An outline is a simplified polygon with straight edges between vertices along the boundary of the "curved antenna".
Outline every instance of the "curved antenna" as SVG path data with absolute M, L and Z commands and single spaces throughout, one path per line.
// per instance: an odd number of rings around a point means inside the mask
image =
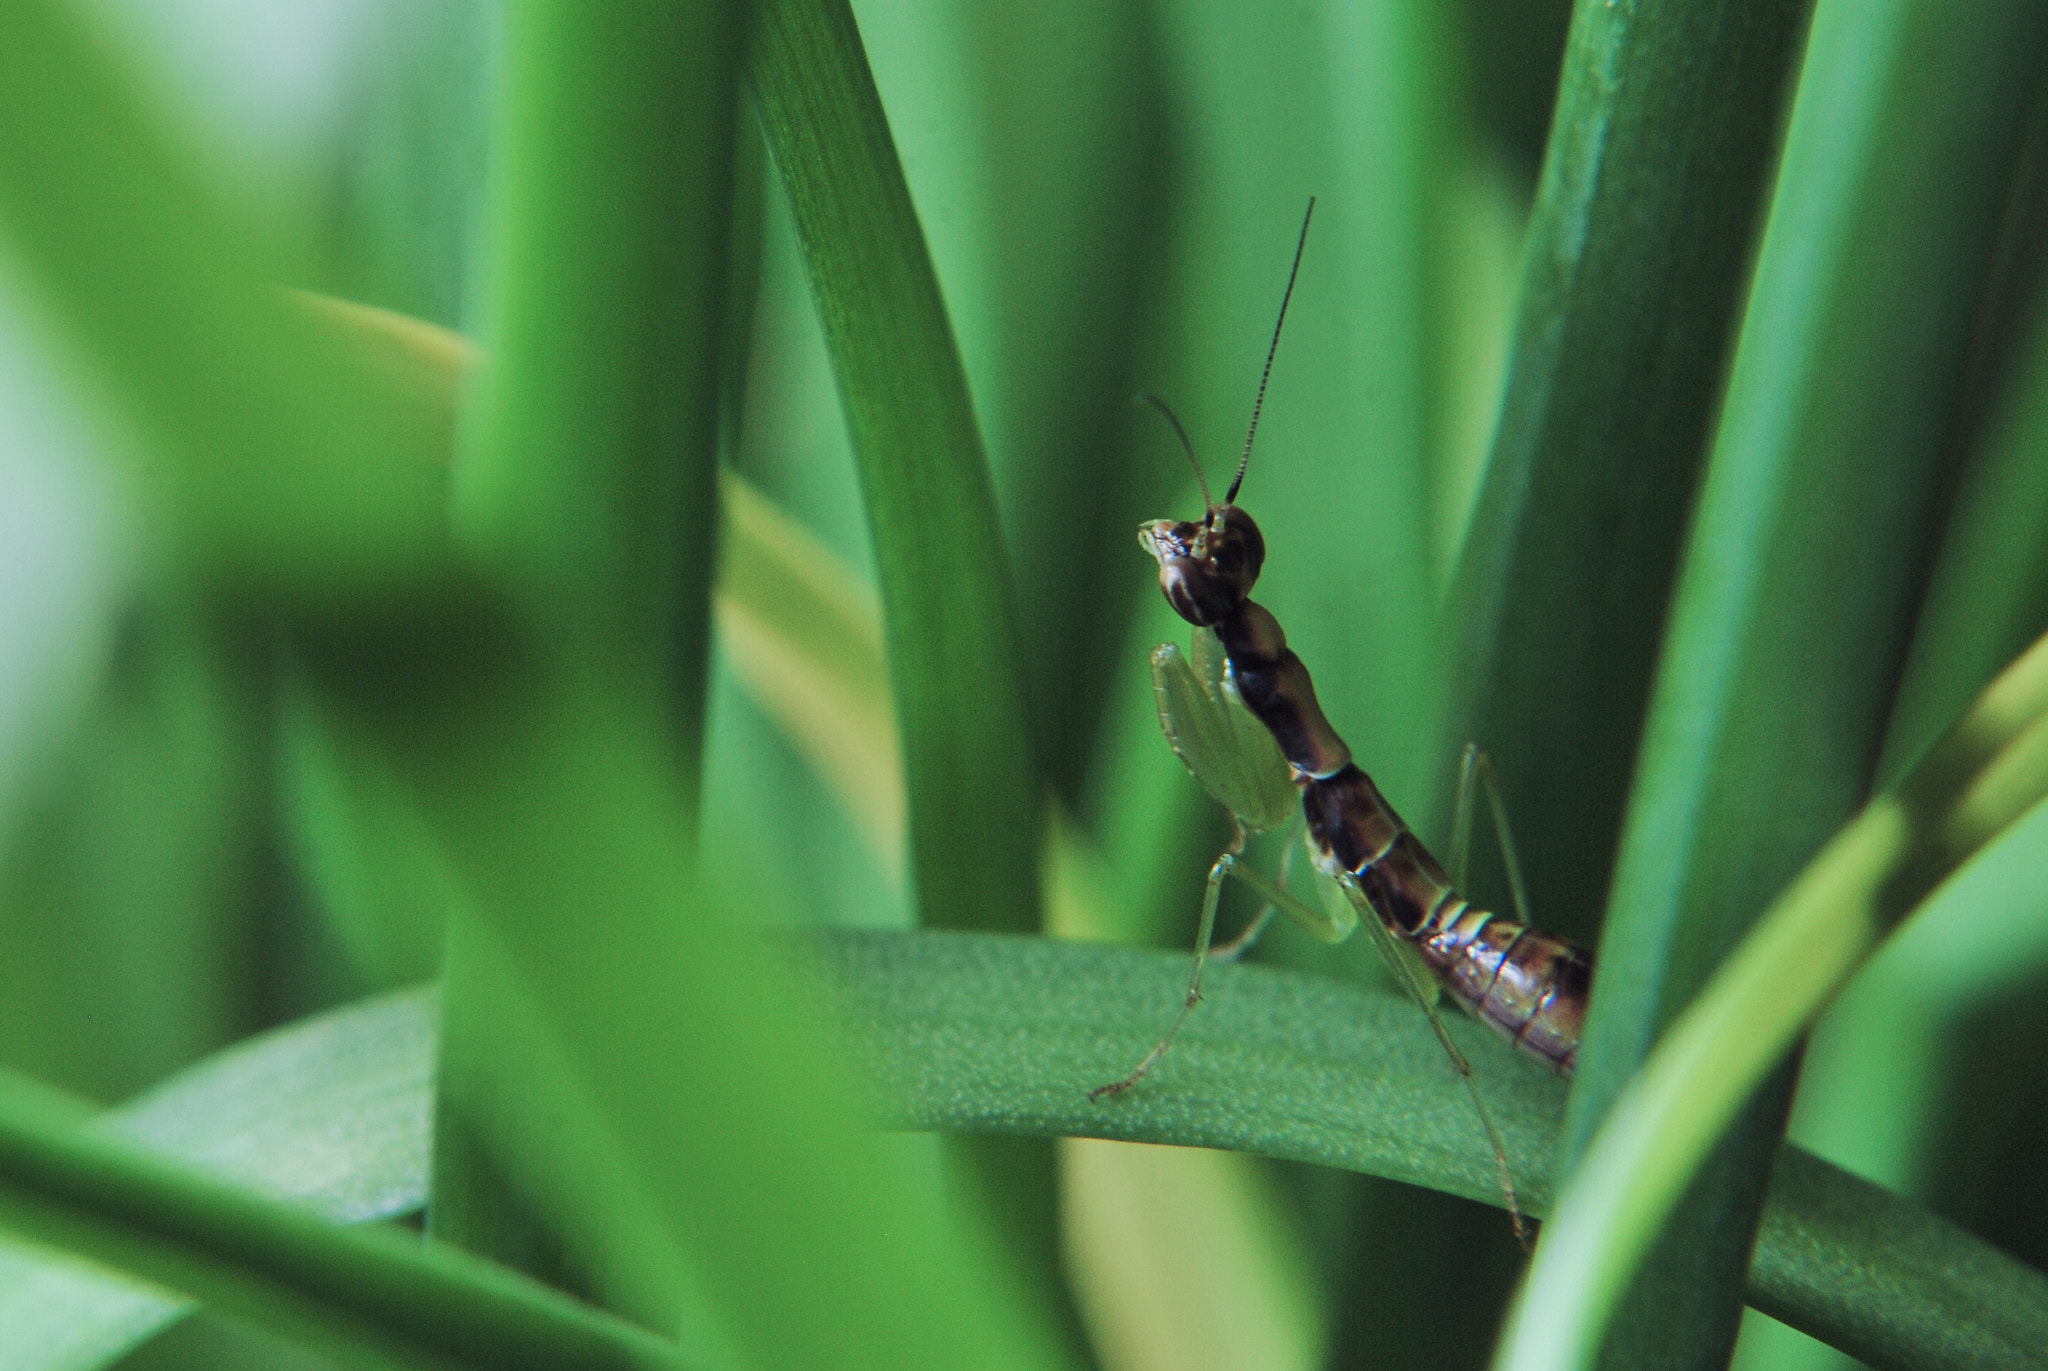
M 1244 478 L 1288 306 L 1298 273 L 1316 199 L 1311 195 L 1304 217 L 1287 285 L 1257 392 L 1253 413 L 1239 465 L 1224 502 L 1225 506 L 1233 503 Z
M 1167 404 L 1155 394 L 1147 392 L 1138 397 L 1141 402 L 1150 404 L 1165 416 L 1177 434 L 1195 474 L 1207 510 L 1214 511 L 1216 507 L 1213 501 L 1203 472 L 1183 424 Z

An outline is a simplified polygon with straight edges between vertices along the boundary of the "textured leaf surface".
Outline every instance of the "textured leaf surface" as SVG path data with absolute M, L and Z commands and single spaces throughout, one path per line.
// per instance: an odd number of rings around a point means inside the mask
M 891 1125 L 1125 1138 L 1187 1146 L 1226 1146 L 1400 1177 L 1497 1204 L 1491 1164 L 1469 1107 L 1415 1007 L 1390 995 L 1257 967 L 1223 968 L 1169 1063 L 1140 1090 L 1114 1103 L 1088 1102 L 1085 1087 L 1127 1068 L 1132 1049 L 1150 1040 L 1184 984 L 1185 959 L 1167 954 L 973 935 L 836 933 L 800 944 L 845 994 L 843 1015 L 867 1036 L 863 1053 L 883 1088 L 882 1113 Z M 1753 1303 L 1880 1366 L 1966 1367 L 1987 1347 L 2048 1347 L 2048 1280 L 1916 1206 L 1789 1147 L 1782 1152 L 1750 1282 Z M 323 1158 L 319 1167 L 273 1162 L 229 1173 L 261 1185 L 302 1187 L 355 1218 L 402 1212 L 423 1197 L 434 999 L 417 989 L 365 1003 L 238 1047 L 137 1103 L 135 1116 L 219 1159 L 247 1157 L 252 1137 Z M 182 1313 L 186 1305 L 102 1272 L 18 1250 L 5 1259 L 0 1329 L 9 1347 L 46 1347 L 34 1370 L 92 1367 Z M 1475 1060 L 1533 1206 L 1548 1194 L 1542 1152 L 1561 1105 L 1559 1083 L 1516 1059 L 1474 1023 L 1453 1019 L 1452 1031 Z M 216 1111 L 224 1126 L 210 1134 L 199 1120 Z

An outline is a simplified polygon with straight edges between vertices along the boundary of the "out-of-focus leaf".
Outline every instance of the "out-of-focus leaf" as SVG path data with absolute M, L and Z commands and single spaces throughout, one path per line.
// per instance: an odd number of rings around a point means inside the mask
M 447 1301 L 415 1312 L 418 1351 L 440 1343 L 441 1365 L 566 1365 L 549 1357 L 590 1357 L 592 1366 L 681 1367 L 681 1361 L 638 1330 L 595 1316 L 543 1289 L 400 1241 L 328 1244 L 313 1220 L 197 1181 L 198 1174 L 157 1170 L 134 1155 L 67 1146 L 60 1128 L 41 1138 L 43 1158 L 70 1156 L 76 1172 L 41 1191 L 45 1203 L 72 1203 L 99 1232 L 81 1248 L 118 1259 L 142 1253 L 136 1268 L 161 1277 L 191 1266 L 202 1274 L 191 1285 L 226 1309 L 302 1334 L 305 1303 L 318 1310 L 337 1270 L 381 1269 L 397 1286 L 370 1315 L 402 1343 L 406 1299 Z M 355 1224 L 416 1210 L 425 1198 L 434 1032 L 434 994 L 424 987 L 362 1003 L 238 1045 L 101 1119 L 95 1131 L 138 1142 L 263 1195 L 299 1201 L 328 1219 Z M 13 1371 L 83 1371 L 105 1365 L 191 1311 L 185 1298 L 105 1270 L 10 1244 L 0 1251 L 0 1341 Z M 328 1328 L 333 1345 L 386 1353 L 389 1344 Z M 324 1316 L 342 1330 L 365 1313 L 343 1295 Z M 22 1163 L 21 1110 L 8 1110 L 9 1159 Z M 6 1184 L 14 1211 L 34 1181 L 11 1165 Z M 210 1253 L 179 1252 L 179 1243 L 195 1241 Z M 237 1266 L 253 1259 L 265 1269 L 259 1277 Z M 473 1325 L 449 1324 L 461 1309 Z
M 716 529 L 716 425 L 741 19 L 726 0 L 620 7 L 527 0 L 508 8 L 494 153 L 484 355 L 452 471 L 456 538 L 513 605 L 520 636 L 505 658 L 458 652 L 436 675 L 421 644 L 409 644 L 417 687 L 399 699 L 382 672 L 327 656 L 318 669 L 346 745 L 384 749 L 453 872 L 431 1230 L 704 1347 L 725 1331 L 690 1302 L 680 1205 L 693 1180 L 674 1147 L 672 1102 L 689 1095 L 670 1074 L 689 1053 L 680 1024 L 657 1006 L 688 983 L 686 923 L 701 910 L 690 871 Z
M 728 473 L 721 483 L 725 524 L 715 610 L 726 653 L 748 689 L 834 792 L 886 871 L 901 879 L 905 819 L 902 775 L 878 605 L 850 569 L 740 478 Z
M 1327 1320 L 1313 1262 L 1289 1208 L 1262 1160 L 1233 1152 L 1068 1139 L 1060 1148 L 1064 1245 L 1096 1351 L 1106 1371 L 1245 1371 L 1313 1371 L 1326 1363 Z
M 12 815 L 0 885 L 0 1049 L 9 1063 L 97 1099 L 118 1098 L 250 1030 L 248 944 L 257 889 L 256 825 L 261 816 L 260 713 L 248 674 L 255 663 L 224 628 L 165 588 L 131 607 L 91 697 L 68 738 L 44 760 L 36 793 Z
M 417 1210 L 425 1201 L 435 1017 L 432 989 L 420 988 L 367 1001 L 238 1044 L 104 1116 L 97 1126 L 274 1197 L 298 1199 L 339 1222 L 363 1223 Z M 183 1317 L 193 1306 L 181 1297 L 33 1249 L 0 1247 L 0 1340 L 13 1371 L 84 1371 L 103 1366 Z
M 141 433 L 132 453 L 147 512 L 166 516 L 171 542 L 242 595 L 284 597 L 304 608 L 322 594 L 353 600 L 368 591 L 448 589 L 459 579 L 447 534 L 446 475 L 436 459 L 448 436 L 433 412 L 388 389 L 344 347 L 276 296 L 274 282 L 291 279 L 301 266 L 280 236 L 212 183 L 189 139 L 142 98 L 148 84 L 108 51 L 83 10 L 48 0 L 24 0 L 0 15 L 0 227 L 39 302 Z

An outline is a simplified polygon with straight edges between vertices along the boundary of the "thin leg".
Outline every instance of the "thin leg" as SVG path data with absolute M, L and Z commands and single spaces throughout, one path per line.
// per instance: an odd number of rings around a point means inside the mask
M 1276 905 L 1267 902 L 1254 918 L 1234 940 L 1211 951 L 1209 960 L 1221 964 L 1233 964 L 1252 948 L 1270 925 L 1279 911 Z
M 1451 854 L 1452 881 L 1462 890 L 1466 888 L 1472 814 L 1472 793 L 1475 777 L 1484 787 L 1502 859 L 1507 872 L 1516 919 L 1525 925 L 1531 922 L 1525 886 L 1504 800 L 1491 754 L 1475 741 L 1467 744 L 1461 758 L 1455 810 Z
M 1195 948 L 1193 967 L 1184 1002 L 1167 1033 L 1124 1079 L 1091 1089 L 1090 1100 L 1122 1094 L 1137 1085 L 1167 1053 L 1201 997 L 1202 974 L 1209 960 L 1233 958 L 1244 950 L 1280 908 L 1297 907 L 1312 918 L 1318 916 L 1291 895 L 1244 866 L 1240 856 L 1245 838 L 1241 829 L 1231 848 L 1217 858 L 1208 875 Z M 1268 902 L 1243 936 L 1212 954 L 1211 944 L 1223 880 L 1233 876 L 1248 885 Z
M 1477 1086 L 1471 1062 L 1452 1039 L 1437 1006 L 1434 984 L 1427 984 L 1390 929 L 1376 915 L 1369 912 L 1369 905 L 1355 879 L 1348 874 L 1338 877 L 1348 896 L 1367 910 L 1360 917 L 1381 956 L 1426 1015 L 1434 1033 L 1459 1074 L 1479 1116 L 1496 1163 L 1497 1176 L 1517 1241 L 1528 1251 L 1532 1245 L 1528 1227 L 1521 1211 L 1503 1138 Z
M 1269 900 L 1235 940 L 1210 952 L 1210 960 L 1220 963 L 1234 963 L 1252 948 L 1280 911 L 1280 905 Z M 1283 892 L 1288 886 L 1295 859 L 1301 849 L 1299 838 L 1302 821 L 1298 815 L 1287 827 L 1282 843 L 1282 854 L 1277 884 Z

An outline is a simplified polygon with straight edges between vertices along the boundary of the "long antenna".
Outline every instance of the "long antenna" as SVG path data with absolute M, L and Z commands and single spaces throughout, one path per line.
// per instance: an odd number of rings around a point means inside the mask
M 1216 507 L 1211 498 L 1204 474 L 1182 422 L 1166 403 L 1156 395 L 1148 392 L 1139 397 L 1140 401 L 1151 405 L 1164 415 L 1177 434 L 1195 474 L 1207 509 L 1213 511 Z
M 1259 385 L 1252 416 L 1240 462 L 1224 502 L 1226 506 L 1232 504 L 1244 478 L 1279 340 L 1298 272 L 1316 199 L 1311 195 L 1304 217 L 1287 285 Z

